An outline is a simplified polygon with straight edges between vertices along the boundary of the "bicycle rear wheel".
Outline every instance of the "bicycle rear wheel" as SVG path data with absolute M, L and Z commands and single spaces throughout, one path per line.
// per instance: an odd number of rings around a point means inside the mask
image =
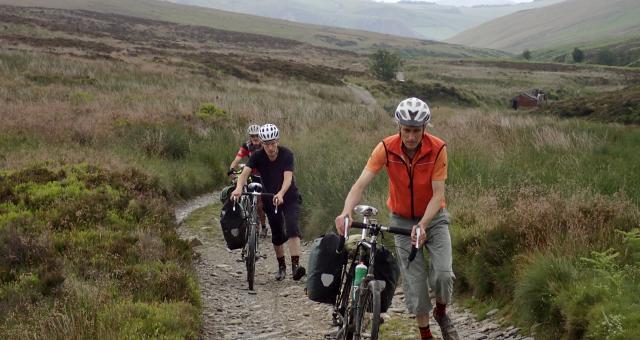
M 358 299 L 355 320 L 355 326 L 356 328 L 354 340 L 364 339 L 377 340 L 379 335 L 380 317 L 381 304 L 380 301 L 380 289 L 377 281 L 374 280 L 369 282 L 368 286 L 366 290 L 362 290 Z
M 249 229 L 248 241 L 247 248 L 246 264 L 247 272 L 247 279 L 249 291 L 254 289 L 255 271 L 256 254 L 257 250 L 258 242 L 256 226 L 252 224 Z

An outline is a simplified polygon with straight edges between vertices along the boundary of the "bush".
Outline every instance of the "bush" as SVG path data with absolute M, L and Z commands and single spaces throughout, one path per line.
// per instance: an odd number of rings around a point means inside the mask
M 600 50 L 596 53 L 595 62 L 595 63 L 600 64 L 612 66 L 610 65 L 616 65 L 617 61 L 617 57 L 615 53 L 609 49 L 605 48 Z
M 580 49 L 576 47 L 573 51 L 572 54 L 573 61 L 577 63 L 580 63 L 584 61 L 584 52 Z
M 175 233 L 173 217 L 158 183 L 135 171 L 112 173 L 90 166 L 80 165 L 52 169 L 42 166 L 0 174 L 0 182 L 3 194 L 0 200 L 0 321 L 0 338 L 30 338 L 36 334 L 42 338 L 142 338 L 146 337 L 175 338 L 195 338 L 198 331 L 200 299 L 195 277 L 190 270 L 191 248 Z M 120 301 L 132 298 L 147 303 L 125 308 L 122 315 L 102 313 L 106 307 L 117 309 Z
M 71 94 L 69 98 L 72 105 L 76 105 L 76 106 L 90 103 L 94 100 L 94 96 L 87 92 L 82 91 L 78 91 Z
M 466 255 L 463 255 L 464 261 L 470 261 L 469 265 L 465 267 L 465 271 L 463 275 L 468 284 L 473 288 L 474 295 L 479 298 L 486 298 L 491 296 L 508 298 L 513 290 L 514 284 L 516 255 L 519 253 L 521 245 L 521 237 L 515 228 L 505 225 L 501 225 L 488 232 L 484 238 L 474 240 L 466 245 L 474 247 L 465 251 Z
M 531 264 L 526 267 L 518 280 L 514 293 L 514 306 L 519 319 L 530 325 L 540 323 L 553 332 L 557 332 L 562 329 L 565 317 L 562 308 L 559 304 L 558 298 L 565 288 L 574 282 L 578 277 L 578 271 L 574 264 L 566 259 L 550 256 L 538 255 L 532 259 Z
M 389 81 L 395 78 L 396 74 L 403 63 L 401 57 L 396 53 L 381 49 L 379 49 L 373 54 L 369 58 L 369 69 L 374 76 L 376 78 L 383 81 Z
M 530 50 L 526 49 L 522 52 L 522 57 L 527 60 L 530 60 L 531 58 L 531 54 Z
M 191 139 L 189 130 L 179 125 L 161 125 L 159 126 L 151 126 L 144 130 L 139 138 L 139 143 L 140 147 L 148 156 L 161 157 L 171 159 L 182 159 L 186 157 L 190 151 Z
M 227 116 L 227 112 L 215 106 L 214 104 L 210 103 L 202 103 L 196 114 L 197 117 L 205 119 L 213 117 L 214 118 L 223 118 Z

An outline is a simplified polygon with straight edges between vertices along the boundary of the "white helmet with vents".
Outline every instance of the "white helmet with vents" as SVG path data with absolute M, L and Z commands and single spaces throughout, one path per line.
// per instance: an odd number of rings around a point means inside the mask
M 252 124 L 247 129 L 247 134 L 250 135 L 258 135 L 260 130 L 260 125 Z
M 262 125 L 260 128 L 259 133 L 259 137 L 261 141 L 265 142 L 267 141 L 279 139 L 279 131 L 276 125 L 268 123 L 269 124 Z
M 423 126 L 429 123 L 431 116 L 430 110 L 427 104 L 423 101 L 417 98 L 411 97 L 400 102 L 395 112 L 395 119 L 399 124 L 409 126 Z

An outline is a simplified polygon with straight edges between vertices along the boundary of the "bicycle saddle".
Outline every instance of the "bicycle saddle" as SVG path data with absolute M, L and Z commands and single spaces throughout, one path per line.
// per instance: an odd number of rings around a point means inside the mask
M 355 212 L 363 216 L 369 217 L 377 215 L 378 211 L 378 209 L 374 207 L 366 205 L 357 205 L 354 209 Z
M 249 184 L 248 183 L 247 188 L 249 192 L 262 192 L 262 190 L 263 188 L 261 183 L 253 182 Z

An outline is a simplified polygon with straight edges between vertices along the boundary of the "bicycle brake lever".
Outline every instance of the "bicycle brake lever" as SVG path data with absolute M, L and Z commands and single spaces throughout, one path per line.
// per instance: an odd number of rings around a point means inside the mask
M 276 196 L 275 201 L 275 214 L 279 213 L 278 212 L 278 200 Z
M 345 216 L 344 221 L 344 240 L 346 241 L 348 238 L 349 219 L 349 216 Z
M 346 216 L 344 218 L 344 237 L 341 237 L 339 243 L 339 244 L 336 250 L 336 253 L 341 253 L 344 248 L 345 243 L 348 238 L 348 232 L 349 218 L 350 217 Z
M 419 243 L 421 230 L 419 226 L 416 229 L 416 243 L 415 247 L 412 247 L 410 254 L 408 258 L 408 262 L 407 265 L 415 259 L 417 252 L 417 251 L 419 248 Z

